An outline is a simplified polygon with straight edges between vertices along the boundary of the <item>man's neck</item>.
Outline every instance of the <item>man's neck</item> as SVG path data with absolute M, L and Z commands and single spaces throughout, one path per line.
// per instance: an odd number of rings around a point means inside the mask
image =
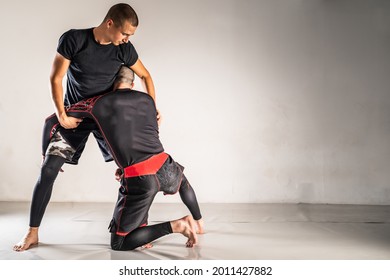
M 115 88 L 116 90 L 121 89 L 126 89 L 130 90 L 132 89 L 132 85 L 130 84 L 125 83 L 122 83 L 118 84 Z
M 102 24 L 93 29 L 93 33 L 95 41 L 100 44 L 105 45 L 111 44 L 111 41 L 105 38 L 104 33 L 105 35 L 105 26 Z

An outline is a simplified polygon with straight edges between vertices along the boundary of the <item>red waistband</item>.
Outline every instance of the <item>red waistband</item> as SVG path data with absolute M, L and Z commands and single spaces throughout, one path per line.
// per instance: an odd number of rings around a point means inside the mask
M 157 173 L 157 172 L 165 162 L 169 155 L 163 152 L 161 153 L 153 156 L 146 160 L 124 168 L 124 177 L 126 178 L 139 176 L 146 175 L 152 175 Z

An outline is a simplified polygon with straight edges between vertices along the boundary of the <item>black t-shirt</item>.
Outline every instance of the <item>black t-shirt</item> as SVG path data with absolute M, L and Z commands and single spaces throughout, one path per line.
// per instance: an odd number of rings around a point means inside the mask
M 64 102 L 66 106 L 73 104 L 84 99 L 110 91 L 117 73 L 122 65 L 130 66 L 134 65 L 138 58 L 138 55 L 133 45 L 129 42 L 116 46 L 112 44 L 102 45 L 95 41 L 93 33 L 93 28 L 79 30 L 73 29 L 66 32 L 60 37 L 57 52 L 71 61 L 67 74 L 67 85 L 65 98 Z

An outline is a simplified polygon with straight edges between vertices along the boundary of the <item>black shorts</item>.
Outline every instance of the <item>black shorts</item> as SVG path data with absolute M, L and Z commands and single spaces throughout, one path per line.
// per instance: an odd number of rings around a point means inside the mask
M 160 190 L 166 194 L 174 194 L 179 190 L 183 176 L 183 171 L 184 167 L 174 161 L 171 156 L 165 153 L 161 153 L 150 158 L 144 161 L 128 167 L 124 171 L 125 175 L 121 183 L 118 194 L 118 199 L 114 211 L 113 217 L 109 227 L 110 231 L 122 236 L 126 235 L 135 229 L 142 226 L 147 225 L 148 213 L 155 196 Z
M 84 149 L 90 133 L 93 133 L 94 136 L 102 153 L 103 157 L 106 162 L 112 161 L 113 158 L 105 141 L 97 125 L 92 119 L 84 118 L 78 127 L 74 129 L 65 129 L 61 127 L 55 113 L 46 119 L 43 131 L 42 142 L 42 154 L 45 155 L 52 154 L 61 156 L 66 159 L 66 163 L 73 164 L 78 164 L 78 161 Z M 58 151 L 62 149 L 65 153 Z

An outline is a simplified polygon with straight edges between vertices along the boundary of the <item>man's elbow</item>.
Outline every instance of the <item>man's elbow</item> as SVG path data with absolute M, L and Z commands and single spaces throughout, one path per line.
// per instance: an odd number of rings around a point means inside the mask
M 63 78 L 58 75 L 54 74 L 51 74 L 50 77 L 50 83 L 52 86 L 57 85 L 63 84 L 62 83 Z
M 151 78 L 151 76 L 149 72 L 147 71 L 145 71 L 141 77 L 140 75 L 140 79 L 144 80 L 144 81 L 152 79 Z

